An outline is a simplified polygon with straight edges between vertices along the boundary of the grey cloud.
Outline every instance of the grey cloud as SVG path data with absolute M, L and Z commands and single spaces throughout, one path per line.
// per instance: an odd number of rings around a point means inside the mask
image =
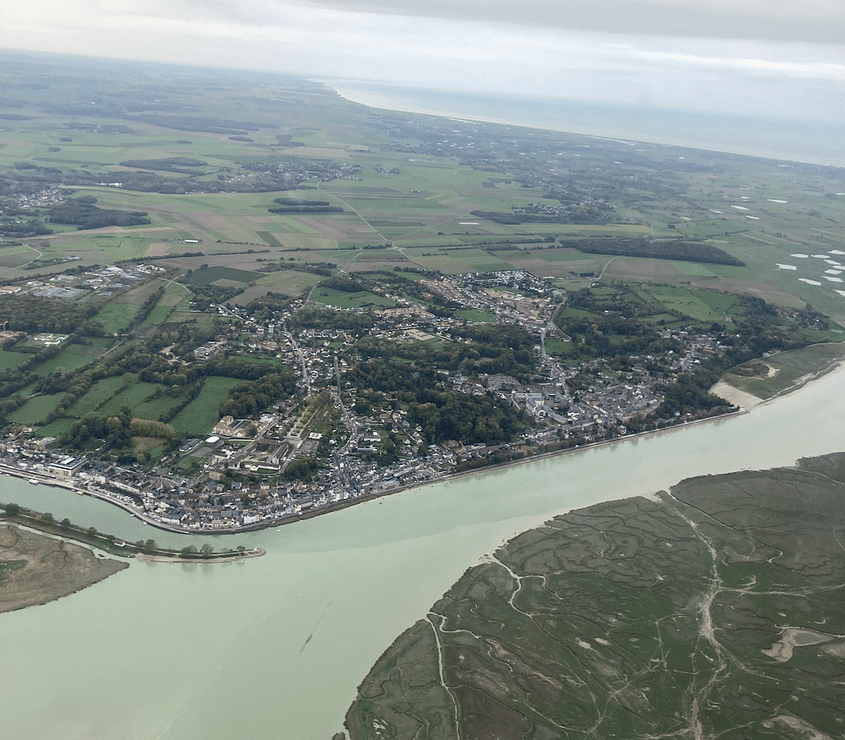
M 717 0 L 526 0 L 517 3 L 510 0 L 410 0 L 293 0 L 301 5 L 330 8 L 336 10 L 494 21 L 600 32 L 721 38 L 745 38 L 841 44 L 845 21 L 845 3 L 828 0 L 808 0 L 799 4 L 789 0 L 733 2 Z
M 628 34 L 708 38 L 776 40 L 842 45 L 845 23 L 845 3 L 838 0 L 746 0 L 739 2 L 732 0 L 520 0 L 335 0 L 149 0 L 124 0 L 113 5 L 102 5 L 93 0 L 100 11 L 111 14 L 130 13 L 140 16 L 181 19 L 186 21 L 225 23 L 259 27 L 284 21 L 294 7 L 301 11 L 328 10 L 340 13 L 365 13 L 496 22 L 545 28 Z

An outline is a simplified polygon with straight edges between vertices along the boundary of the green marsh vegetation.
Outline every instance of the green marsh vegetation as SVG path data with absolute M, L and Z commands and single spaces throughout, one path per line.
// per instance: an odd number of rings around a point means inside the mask
M 370 736 L 374 727 L 393 738 L 465 738 L 507 734 L 524 737 L 580 736 L 597 732 L 604 737 L 715 735 L 730 738 L 789 736 L 792 731 L 838 735 L 845 717 L 837 696 L 843 673 L 843 564 L 837 527 L 843 512 L 843 453 L 801 461 L 798 467 L 690 479 L 651 499 L 638 498 L 601 504 L 566 514 L 514 538 L 482 564 L 469 569 L 424 618 L 396 640 L 367 675 L 345 720 L 353 740 Z

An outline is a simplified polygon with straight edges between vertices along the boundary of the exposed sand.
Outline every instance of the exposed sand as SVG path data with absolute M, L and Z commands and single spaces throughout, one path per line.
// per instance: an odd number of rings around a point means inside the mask
M 762 403 L 763 399 L 746 392 L 740 390 L 722 381 L 718 381 L 709 391 L 713 394 L 744 410 L 749 410 Z
M 804 645 L 814 645 L 831 641 L 837 638 L 836 637 L 807 630 L 789 627 L 783 630 L 780 639 L 773 644 L 769 649 L 762 649 L 761 652 L 779 662 L 786 662 L 793 656 L 794 648 Z
M 203 564 L 225 563 L 234 562 L 248 558 L 260 557 L 264 555 L 266 551 L 260 548 L 254 548 L 254 549 L 228 554 L 215 553 L 211 556 L 205 558 L 200 556 L 189 558 L 178 556 L 169 556 L 140 553 L 135 556 L 137 560 L 152 562 L 157 562 L 190 564 L 194 563 Z

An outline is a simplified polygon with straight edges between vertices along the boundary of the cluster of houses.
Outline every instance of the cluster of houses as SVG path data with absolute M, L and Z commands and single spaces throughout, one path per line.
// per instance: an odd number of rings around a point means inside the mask
M 76 490 L 109 499 L 150 522 L 185 531 L 229 531 L 268 524 L 355 499 L 441 478 L 459 464 L 492 457 L 502 448 L 540 452 L 545 445 L 572 437 L 579 444 L 624 434 L 631 419 L 652 413 L 663 401 L 657 385 L 666 379 L 644 369 L 650 359 L 675 372 L 688 371 L 710 354 L 723 350 L 715 334 L 694 335 L 677 329 L 663 333 L 683 349 L 663 358 L 633 358 L 627 371 L 609 375 L 597 359 L 572 369 L 545 352 L 544 338 L 556 309 L 566 298 L 554 285 L 521 270 L 424 279 L 423 288 L 463 307 L 477 309 L 496 316 L 499 321 L 518 324 L 539 338 L 535 350 L 540 359 L 536 377 L 529 384 L 503 374 L 465 376 L 458 372 L 441 371 L 452 388 L 467 394 L 490 394 L 519 409 L 534 423 L 511 445 L 465 445 L 457 441 L 428 445 L 400 407 L 369 416 L 355 413 L 355 389 L 342 386 L 342 373 L 348 366 L 341 353 L 357 341 L 349 332 L 333 328 L 288 330 L 289 313 L 261 322 L 239 307 L 220 307 L 241 319 L 229 331 L 193 350 L 198 362 L 229 351 L 273 356 L 299 374 L 307 396 L 317 389 L 329 396 L 342 426 L 327 438 L 311 424 L 303 410 L 296 416 L 292 401 L 251 420 L 223 416 L 208 437 L 187 440 L 179 451 L 150 472 L 49 449 L 49 440 L 35 440 L 24 432 L 7 436 L 0 444 L 0 464 L 6 471 L 38 481 L 57 481 Z M 438 317 L 411 302 L 400 302 L 396 308 L 373 311 L 374 333 L 407 341 L 449 340 L 457 317 Z M 75 276 L 87 287 L 131 283 L 152 267 L 141 265 L 131 271 L 108 267 Z M 316 458 L 319 454 L 323 468 L 301 480 L 284 474 L 296 458 Z M 391 429 L 399 448 L 398 461 L 387 465 L 374 462 L 385 438 L 380 429 Z M 572 391 L 570 380 L 580 374 L 579 391 Z

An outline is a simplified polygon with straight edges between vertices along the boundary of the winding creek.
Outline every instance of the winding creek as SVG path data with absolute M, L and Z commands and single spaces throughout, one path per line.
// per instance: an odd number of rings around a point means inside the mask
M 845 449 L 845 369 L 841 369 L 751 413 L 415 489 L 277 529 L 228 536 L 204 537 L 159 532 L 107 503 L 7 477 L 0 478 L 0 500 L 13 501 L 131 540 L 154 537 L 158 543 L 177 547 L 209 541 L 216 547 L 263 547 L 267 556 L 229 564 L 185 565 L 133 562 L 130 568 L 93 587 L 50 604 L 0 616 L 0 708 L 4 736 L 41 740 L 87 739 L 194 740 L 286 738 L 327 740 L 339 729 L 356 688 L 375 660 L 399 633 L 425 614 L 432 603 L 469 567 L 509 537 L 560 512 L 602 501 L 656 491 L 689 476 L 793 464 L 796 458 Z

